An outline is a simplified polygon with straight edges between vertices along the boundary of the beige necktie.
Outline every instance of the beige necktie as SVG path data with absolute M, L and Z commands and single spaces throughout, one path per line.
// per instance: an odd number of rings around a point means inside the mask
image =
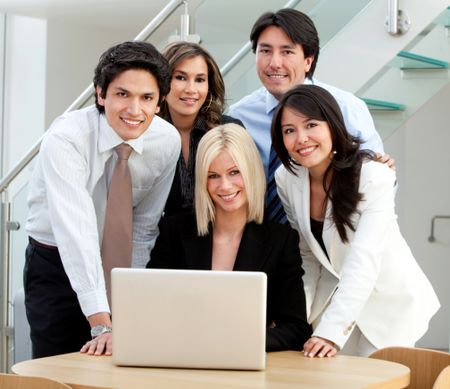
M 111 302 L 111 270 L 116 267 L 130 267 L 132 258 L 132 193 L 131 176 L 128 164 L 128 159 L 133 149 L 127 144 L 123 143 L 115 147 L 115 151 L 118 157 L 113 172 L 108 192 L 103 238 L 101 251 L 105 279 L 105 283 L 109 301 Z

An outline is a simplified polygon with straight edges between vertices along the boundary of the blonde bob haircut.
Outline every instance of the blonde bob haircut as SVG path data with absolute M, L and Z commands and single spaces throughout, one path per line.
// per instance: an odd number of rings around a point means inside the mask
M 195 177 L 195 208 L 197 220 L 197 229 L 199 235 L 206 235 L 208 232 L 209 222 L 214 223 L 215 219 L 215 207 L 207 189 L 209 168 L 214 159 L 223 151 L 227 151 L 234 161 L 242 176 L 245 186 L 248 201 L 247 222 L 255 221 L 257 223 L 262 223 L 264 212 L 264 201 L 266 186 L 266 181 L 262 163 L 259 153 L 253 140 L 247 131 L 242 127 L 236 124 L 228 123 L 214 128 L 208 131 L 202 138 L 198 146 L 196 158 Z

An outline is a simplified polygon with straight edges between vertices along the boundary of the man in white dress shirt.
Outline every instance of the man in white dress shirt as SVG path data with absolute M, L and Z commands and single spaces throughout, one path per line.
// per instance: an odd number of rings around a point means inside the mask
M 81 350 L 96 355 L 112 353 L 111 318 L 105 283 L 101 252 L 108 190 L 117 156 L 113 149 L 124 142 L 132 148 L 128 162 L 132 185 L 132 260 L 132 266 L 143 267 L 147 262 L 158 232 L 157 226 L 170 189 L 181 146 L 178 132 L 171 124 L 156 116 L 162 99 L 169 92 L 170 80 L 167 62 L 151 44 L 143 42 L 125 42 L 109 49 L 101 57 L 95 71 L 94 84 L 96 90 L 95 105 L 63 115 L 55 120 L 45 135 L 31 182 L 28 201 L 29 211 L 26 227 L 29 237 L 24 274 L 25 302 L 28 320 L 30 324 L 34 358 Z

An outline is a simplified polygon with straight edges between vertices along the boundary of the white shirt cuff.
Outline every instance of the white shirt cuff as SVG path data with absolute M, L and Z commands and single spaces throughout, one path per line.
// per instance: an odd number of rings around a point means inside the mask
M 83 314 L 87 317 L 97 313 L 104 312 L 110 313 L 110 310 L 107 298 L 106 291 L 104 290 L 97 290 L 89 292 L 78 295 L 78 298 Z

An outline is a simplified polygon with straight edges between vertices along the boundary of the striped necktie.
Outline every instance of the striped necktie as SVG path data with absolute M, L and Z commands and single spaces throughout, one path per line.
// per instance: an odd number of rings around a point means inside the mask
M 268 172 L 267 182 L 267 186 L 265 202 L 265 220 L 272 220 L 283 224 L 287 224 L 287 218 L 283 207 L 280 199 L 278 195 L 277 190 L 275 179 L 275 170 L 279 167 L 281 163 L 277 156 L 275 150 L 271 145 Z

